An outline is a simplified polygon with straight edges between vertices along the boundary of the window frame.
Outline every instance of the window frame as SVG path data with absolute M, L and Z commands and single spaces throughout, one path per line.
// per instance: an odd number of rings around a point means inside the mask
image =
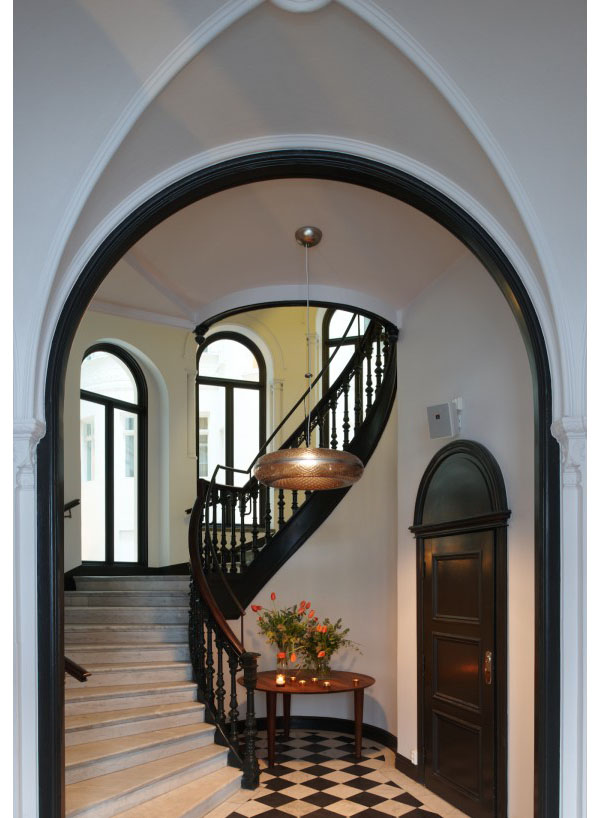
M 216 482 L 225 482 L 233 486 L 234 478 L 233 466 L 235 454 L 234 449 L 234 408 L 233 404 L 234 388 L 247 388 L 259 391 L 259 447 L 264 444 L 266 437 L 266 366 L 264 358 L 258 346 L 251 340 L 242 334 L 231 331 L 220 331 L 210 335 L 198 346 L 196 358 L 195 418 L 196 436 L 196 478 L 198 495 L 200 490 L 200 479 L 211 480 L 212 474 L 203 479 L 198 475 L 199 465 L 199 447 L 200 435 L 199 420 L 200 416 L 199 393 L 198 387 L 202 384 L 225 387 L 225 461 L 223 465 L 230 466 L 225 471 L 225 481 L 220 478 Z M 199 365 L 201 356 L 211 344 L 220 340 L 230 340 L 241 344 L 247 348 L 257 361 L 259 376 L 258 381 L 246 381 L 238 379 L 203 376 L 199 376 Z
M 106 566 L 112 568 L 148 566 L 148 448 L 147 417 L 148 395 L 146 380 L 140 366 L 133 356 L 121 347 L 110 343 L 98 343 L 87 348 L 82 358 L 82 362 L 91 354 L 97 352 L 106 352 L 118 358 L 127 368 L 133 377 L 137 390 L 137 403 L 132 403 L 80 388 L 80 400 L 84 400 L 104 406 L 105 416 L 105 485 L 105 560 L 82 560 L 82 565 L 91 566 Z M 116 408 L 138 415 L 137 475 L 138 559 L 132 562 L 120 561 L 115 562 L 114 555 L 114 475 L 115 459 L 114 414 Z

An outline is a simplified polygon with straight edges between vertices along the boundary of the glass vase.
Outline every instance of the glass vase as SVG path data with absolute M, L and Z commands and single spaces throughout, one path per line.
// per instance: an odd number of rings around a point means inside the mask
M 278 649 L 277 655 L 276 666 L 278 671 L 287 671 L 289 663 L 287 651 L 282 650 Z

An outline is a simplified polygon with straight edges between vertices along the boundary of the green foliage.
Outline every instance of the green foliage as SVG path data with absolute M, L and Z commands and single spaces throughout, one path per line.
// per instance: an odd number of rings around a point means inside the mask
M 268 644 L 276 646 L 280 652 L 298 653 L 302 656 L 304 665 L 308 667 L 315 667 L 318 662 L 323 660 L 328 663 L 332 655 L 342 648 L 358 650 L 358 646 L 348 638 L 349 628 L 344 628 L 341 618 L 332 623 L 328 617 L 319 623 L 314 610 L 310 609 L 310 604 L 303 601 L 298 605 L 269 610 L 257 605 L 252 605 L 252 610 L 258 614 L 258 625 Z M 275 600 L 275 594 L 271 594 L 271 599 Z

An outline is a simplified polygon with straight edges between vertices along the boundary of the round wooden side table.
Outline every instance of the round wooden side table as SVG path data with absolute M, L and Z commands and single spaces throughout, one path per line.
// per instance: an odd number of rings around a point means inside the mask
M 362 756 L 362 730 L 364 690 L 375 683 L 375 679 L 368 675 L 344 671 L 331 671 L 325 679 L 319 679 L 304 671 L 290 670 L 284 673 L 285 685 L 276 685 L 275 678 L 283 671 L 270 670 L 258 672 L 256 690 L 266 692 L 267 716 L 268 764 L 272 766 L 275 760 L 276 704 L 278 692 L 283 696 L 283 713 L 284 739 L 289 737 L 292 694 L 328 694 L 350 692 L 354 693 L 355 751 L 356 760 L 360 760 Z M 239 677 L 238 682 L 243 685 L 243 677 Z

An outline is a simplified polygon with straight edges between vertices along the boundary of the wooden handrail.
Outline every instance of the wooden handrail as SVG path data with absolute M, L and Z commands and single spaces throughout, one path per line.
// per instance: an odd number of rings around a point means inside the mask
M 92 676 L 91 672 L 81 666 L 72 660 L 65 656 L 64 659 L 65 672 L 80 682 L 86 682 L 88 677 Z

